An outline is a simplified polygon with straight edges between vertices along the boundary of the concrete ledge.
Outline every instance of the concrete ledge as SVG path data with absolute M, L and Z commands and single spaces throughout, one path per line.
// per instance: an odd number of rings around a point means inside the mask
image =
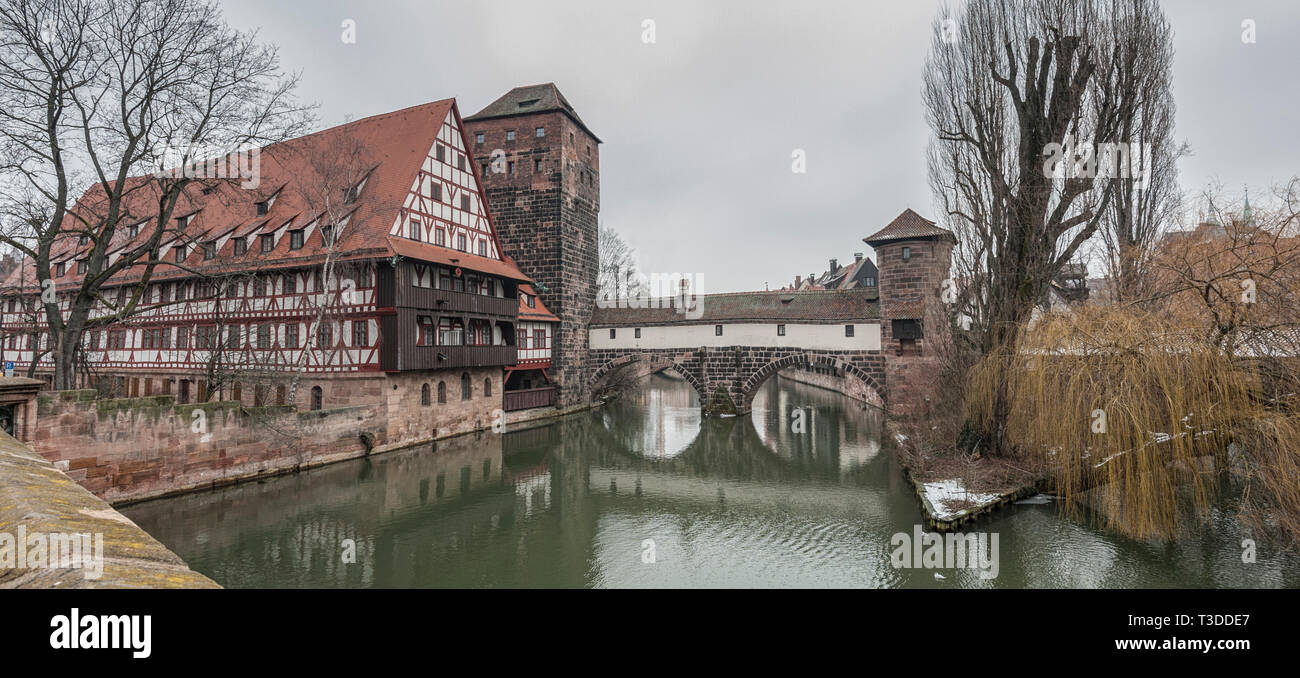
M 9 435 L 0 432 L 0 533 L 8 535 L 13 549 L 27 547 L 16 543 L 20 531 L 27 535 L 75 534 L 102 535 L 103 574 L 97 579 L 87 578 L 87 569 L 71 567 L 39 567 L 20 569 L 6 561 L 13 553 L 4 553 L 5 544 L 0 542 L 0 588 L 221 588 L 209 578 L 193 571 L 176 555 L 102 500 L 83 488 L 48 461 Z

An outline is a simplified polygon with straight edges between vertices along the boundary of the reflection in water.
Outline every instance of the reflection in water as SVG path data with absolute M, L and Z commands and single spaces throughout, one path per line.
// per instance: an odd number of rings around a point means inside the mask
M 227 587 L 502 587 L 797 586 L 962 587 L 1294 586 L 1300 583 L 1300 566 L 1263 548 L 1256 564 L 1240 563 L 1240 532 L 1231 515 L 1216 515 L 1212 528 L 1178 543 L 1134 542 L 1058 516 L 1052 506 L 1017 505 L 972 529 L 999 533 L 1000 576 L 986 581 L 970 570 L 910 570 L 894 569 L 889 560 L 892 534 L 911 531 L 921 518 L 915 499 L 890 455 L 880 453 L 880 415 L 828 391 L 778 378 L 770 380 L 755 399 L 753 417 L 702 420 L 690 385 L 653 375 L 642 392 L 604 408 L 502 436 L 483 434 L 316 469 L 287 477 L 126 507 L 125 513 L 199 570 Z M 355 545 L 355 563 L 343 562 L 348 543 Z M 645 562 L 647 540 L 654 541 L 654 562 Z

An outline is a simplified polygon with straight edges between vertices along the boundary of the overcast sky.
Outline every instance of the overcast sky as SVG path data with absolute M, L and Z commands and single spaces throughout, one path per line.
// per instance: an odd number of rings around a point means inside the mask
M 934 219 L 924 154 L 929 137 L 920 99 L 920 78 L 937 1 L 640 1 L 224 0 L 227 18 L 235 27 L 260 29 L 264 40 L 279 44 L 285 68 L 302 71 L 302 99 L 320 104 L 321 127 L 447 97 L 457 97 L 463 115 L 470 115 L 515 86 L 554 81 L 603 143 L 601 150 L 601 221 L 619 231 L 638 251 L 643 271 L 698 274 L 709 292 L 777 288 L 799 275 L 823 271 L 830 256 L 850 261 L 854 252 L 873 253 L 860 241 L 908 207 Z M 1271 186 L 1300 171 L 1300 5 L 1295 0 L 1169 0 L 1164 6 L 1175 31 L 1175 89 L 1179 138 L 1190 143 L 1194 153 L 1179 166 L 1184 188 L 1195 192 L 1216 181 L 1236 193 L 1248 184 L 1253 201 L 1261 200 Z M 1255 20 L 1257 43 L 1242 44 L 1242 20 Z M 807 174 L 791 172 L 793 150 L 806 151 Z M 345 19 L 356 21 L 356 44 L 341 40 Z M 644 20 L 655 21 L 655 44 L 642 42 Z

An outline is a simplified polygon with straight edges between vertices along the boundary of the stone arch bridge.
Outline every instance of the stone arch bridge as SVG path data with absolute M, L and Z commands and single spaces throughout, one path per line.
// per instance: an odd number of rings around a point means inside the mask
M 645 308 L 596 308 L 590 325 L 589 392 L 599 394 L 621 375 L 671 368 L 694 387 L 707 414 L 748 413 L 757 390 L 773 375 L 784 368 L 804 368 L 861 382 L 867 401 L 884 408 L 887 404 L 886 355 L 882 352 L 879 307 L 874 288 L 836 291 L 766 292 L 697 296 L 682 304 L 677 300 L 650 300 Z

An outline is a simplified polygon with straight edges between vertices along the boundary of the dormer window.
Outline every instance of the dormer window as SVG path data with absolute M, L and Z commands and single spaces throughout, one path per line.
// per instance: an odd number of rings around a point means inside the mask
M 349 204 L 356 201 L 360 194 L 365 184 L 368 176 L 362 178 L 359 182 L 347 191 L 345 197 L 345 204 Z
M 128 227 L 128 239 L 135 239 L 139 235 L 141 224 L 137 223 L 132 225 Z
M 260 217 L 268 214 L 270 206 L 270 201 L 261 201 L 256 204 L 256 215 Z
M 290 231 L 290 250 L 297 250 L 302 248 L 304 243 L 304 230 L 302 229 Z
M 56 265 L 55 277 L 61 277 L 65 275 L 66 269 L 65 263 L 61 262 Z
M 268 253 L 272 251 L 274 244 L 274 236 L 271 234 L 264 234 L 259 236 L 261 252 Z
M 203 243 L 203 260 L 210 260 L 215 258 L 216 250 L 216 244 L 211 242 Z
M 187 216 L 178 217 L 176 220 L 178 230 L 184 230 L 189 222 L 190 218 L 187 214 Z
M 77 274 L 84 274 L 87 272 L 88 264 L 86 259 L 77 260 Z
M 327 225 L 321 227 L 322 239 L 323 243 L 327 246 L 332 246 L 335 235 L 335 226 L 331 225 Z
M 185 247 L 182 245 L 174 248 L 174 258 L 176 263 L 182 263 L 185 259 Z
M 239 238 L 235 238 L 233 242 L 234 254 L 237 256 L 244 255 L 247 251 L 247 240 L 244 236 Z
M 82 233 L 79 237 L 79 245 L 83 245 L 83 246 L 87 244 L 89 239 L 87 234 Z

